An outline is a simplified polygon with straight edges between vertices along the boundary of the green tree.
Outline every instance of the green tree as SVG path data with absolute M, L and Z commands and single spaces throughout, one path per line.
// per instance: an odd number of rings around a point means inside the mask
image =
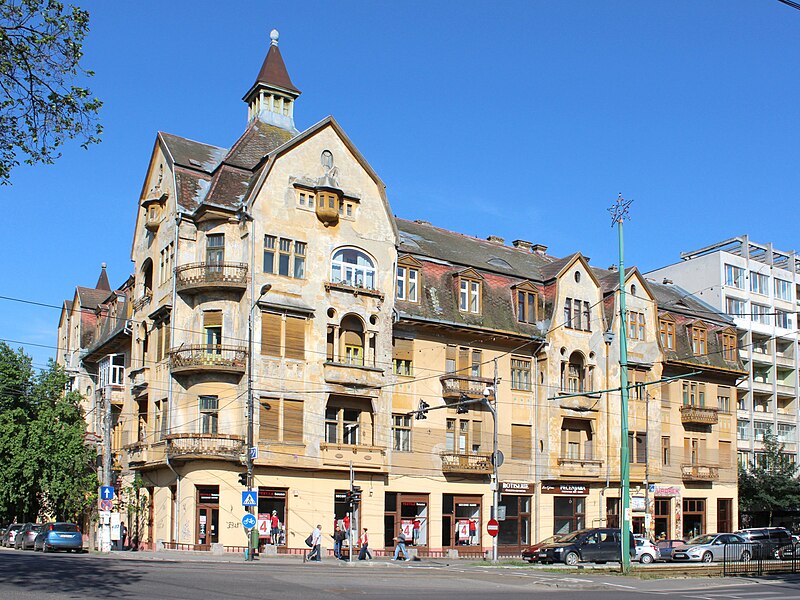
M 82 67 L 83 43 L 89 28 L 89 12 L 54 0 L 0 0 L 0 183 L 9 184 L 11 170 L 19 164 L 19 154 L 24 155 L 25 164 L 52 163 L 60 156 L 60 147 L 68 140 L 78 138 L 84 148 L 99 141 L 102 130 L 97 117 L 102 101 L 91 97 L 91 90 L 78 84 L 95 73 Z
M 798 467 L 784 451 L 784 445 L 778 441 L 773 434 L 769 433 L 764 436 L 764 452 L 760 454 L 756 463 L 750 470 L 739 467 L 739 508 L 741 512 L 760 512 L 768 514 L 770 527 L 773 523 L 773 516 L 775 512 L 795 510 L 800 506 L 800 482 L 797 477 Z
M 85 421 L 80 405 L 81 396 L 76 392 L 65 393 L 67 378 L 63 370 L 51 361 L 47 369 L 37 375 L 33 373 L 30 359 L 20 350 L 14 351 L 6 343 L 0 343 L 0 455 L 3 459 L 0 463 L 0 520 L 34 520 L 40 516 L 52 516 L 60 519 L 75 520 L 92 505 L 96 493 L 97 481 L 93 466 L 95 451 L 84 445 Z

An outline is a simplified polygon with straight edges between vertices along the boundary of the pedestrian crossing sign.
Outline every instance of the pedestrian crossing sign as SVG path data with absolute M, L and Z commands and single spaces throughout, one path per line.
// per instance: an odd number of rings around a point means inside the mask
M 242 506 L 248 507 L 249 506 L 257 506 L 257 493 L 253 491 L 242 491 Z

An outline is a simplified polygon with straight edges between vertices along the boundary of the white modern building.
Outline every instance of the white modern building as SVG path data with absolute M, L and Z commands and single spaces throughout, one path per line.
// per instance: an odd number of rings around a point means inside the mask
M 682 253 L 680 262 L 650 272 L 646 275 L 655 281 L 671 280 L 705 301 L 733 317 L 740 333 L 738 344 L 740 355 L 750 376 L 740 382 L 737 395 L 737 443 L 740 464 L 749 465 L 759 459 L 765 433 L 772 432 L 785 446 L 785 450 L 796 460 L 798 449 L 798 348 L 797 312 L 800 301 L 800 257 L 793 251 L 778 251 L 770 244 L 755 243 L 745 235 L 725 240 L 694 251 Z

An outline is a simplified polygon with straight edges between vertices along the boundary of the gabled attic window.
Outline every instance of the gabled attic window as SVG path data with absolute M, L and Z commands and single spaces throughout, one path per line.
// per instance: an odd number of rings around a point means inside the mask
M 707 355 L 707 327 L 701 322 L 695 322 L 689 326 L 690 336 L 693 354 L 696 356 L 703 356 Z
M 475 314 L 480 314 L 482 309 L 482 279 L 481 275 L 472 269 L 468 269 L 457 274 L 459 295 L 459 310 L 463 312 Z
M 670 316 L 666 316 L 659 320 L 659 331 L 662 348 L 666 350 L 675 350 L 675 323 Z
M 727 329 L 721 332 L 722 350 L 723 359 L 730 362 L 735 362 L 737 359 L 737 338 L 735 330 L 731 329 Z
M 514 294 L 516 305 L 516 313 L 518 322 L 523 323 L 535 323 L 538 319 L 538 294 L 536 288 L 529 282 L 525 282 L 511 288 Z
M 421 263 L 412 257 L 406 256 L 398 259 L 396 287 L 396 298 L 399 300 L 406 300 L 410 302 L 418 302 L 419 275 Z

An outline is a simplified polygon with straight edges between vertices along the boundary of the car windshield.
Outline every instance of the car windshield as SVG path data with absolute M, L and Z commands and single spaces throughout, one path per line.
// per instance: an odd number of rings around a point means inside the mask
M 42 525 L 38 524 L 34 525 L 32 525 L 30 529 L 31 531 L 36 532 L 40 531 L 42 527 Z
M 703 545 L 712 543 L 716 537 L 716 536 L 708 534 L 704 534 L 706 535 L 701 535 L 691 539 L 688 543 L 688 545 Z
M 65 523 L 57 523 L 52 526 L 51 530 L 61 532 L 77 532 L 79 531 L 77 526 L 73 524 Z
M 562 542 L 571 542 L 576 540 L 578 536 L 583 532 L 579 530 L 579 531 L 574 532 L 566 535 L 555 540 L 553 541 Z

